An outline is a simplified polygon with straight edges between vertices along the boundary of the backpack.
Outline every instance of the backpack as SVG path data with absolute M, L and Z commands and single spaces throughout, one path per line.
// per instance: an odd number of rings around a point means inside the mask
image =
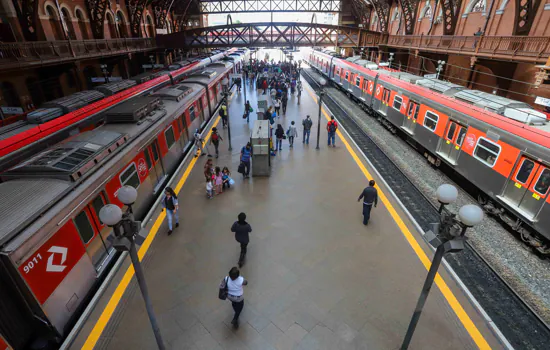
M 213 133 L 212 136 L 212 141 L 214 142 L 218 142 L 219 140 L 219 135 L 217 133 Z
M 329 132 L 334 133 L 336 130 L 336 123 L 333 121 L 329 123 Z

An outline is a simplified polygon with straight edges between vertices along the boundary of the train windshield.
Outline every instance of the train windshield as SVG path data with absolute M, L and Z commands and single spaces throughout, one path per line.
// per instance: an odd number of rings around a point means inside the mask
M 542 195 L 546 195 L 547 192 L 550 185 L 550 170 L 546 168 L 542 171 L 542 172 L 534 188 L 535 190 L 536 191 Z

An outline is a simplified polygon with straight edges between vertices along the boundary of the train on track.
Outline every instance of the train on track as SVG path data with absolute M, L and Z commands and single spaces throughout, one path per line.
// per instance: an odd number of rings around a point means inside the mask
M 477 188 L 479 202 L 488 213 L 497 216 L 519 234 L 521 238 L 544 256 L 550 256 L 550 127 L 544 114 L 535 110 L 527 104 L 435 79 L 430 79 L 378 66 L 359 57 L 344 59 L 333 52 L 309 49 L 302 52 L 302 57 L 332 84 L 341 90 L 393 132 L 399 132 L 425 156 L 435 166 L 445 164 Z
M 3 341 L 14 349 L 42 349 L 57 348 L 83 310 L 102 279 L 110 269 L 117 255 L 112 245 L 112 230 L 98 219 L 99 209 L 109 202 L 123 207 L 116 197 L 120 186 L 130 185 L 138 189 L 138 198 L 133 208 L 137 220 L 143 218 L 187 153 L 192 150 L 194 131 L 203 128 L 216 113 L 223 99 L 222 81 L 238 71 L 249 51 L 232 49 L 209 57 L 180 63 L 171 71 L 165 71 L 138 83 L 126 83 L 126 89 L 94 102 L 100 95 L 86 91 L 87 106 L 71 110 L 59 101 L 51 101 L 38 111 L 44 115 L 48 109 L 56 109 L 53 118 L 28 120 L 3 135 L 0 128 L 2 160 L 11 165 L 0 174 L 0 278 L 0 348 Z M 100 94 L 113 89 L 112 83 L 97 88 Z M 84 94 L 65 98 L 75 103 Z M 28 141 L 20 134 L 29 135 Z

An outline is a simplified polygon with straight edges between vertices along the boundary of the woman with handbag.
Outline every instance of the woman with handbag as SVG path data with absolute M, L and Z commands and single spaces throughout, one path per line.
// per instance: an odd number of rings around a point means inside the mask
M 281 151 L 282 149 L 282 140 L 286 138 L 284 130 L 281 124 L 278 124 L 275 132 L 276 140 L 276 144 L 275 151 Z
M 219 298 L 223 300 L 227 299 L 231 301 L 234 312 L 234 316 L 231 322 L 235 328 L 239 327 L 238 319 L 244 307 L 244 293 L 243 286 L 247 285 L 248 281 L 244 277 L 240 276 L 240 272 L 238 267 L 234 267 L 229 271 L 229 275 L 223 279 L 219 289 Z

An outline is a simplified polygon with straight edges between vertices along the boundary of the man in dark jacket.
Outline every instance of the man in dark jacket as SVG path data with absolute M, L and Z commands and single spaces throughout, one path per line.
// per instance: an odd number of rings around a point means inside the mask
M 231 228 L 231 232 L 234 232 L 236 241 L 240 243 L 241 249 L 240 255 L 238 263 L 239 267 L 243 266 L 244 262 L 247 251 L 247 246 L 249 242 L 249 233 L 253 231 L 251 227 L 246 221 L 246 214 L 241 212 L 238 216 L 238 221 L 234 222 Z
M 374 179 L 369 181 L 369 186 L 365 188 L 357 200 L 359 201 L 363 198 L 363 217 L 364 215 L 363 225 L 367 225 L 370 218 L 370 214 L 373 204 L 376 208 L 378 199 L 377 191 L 375 187 L 375 183 Z

